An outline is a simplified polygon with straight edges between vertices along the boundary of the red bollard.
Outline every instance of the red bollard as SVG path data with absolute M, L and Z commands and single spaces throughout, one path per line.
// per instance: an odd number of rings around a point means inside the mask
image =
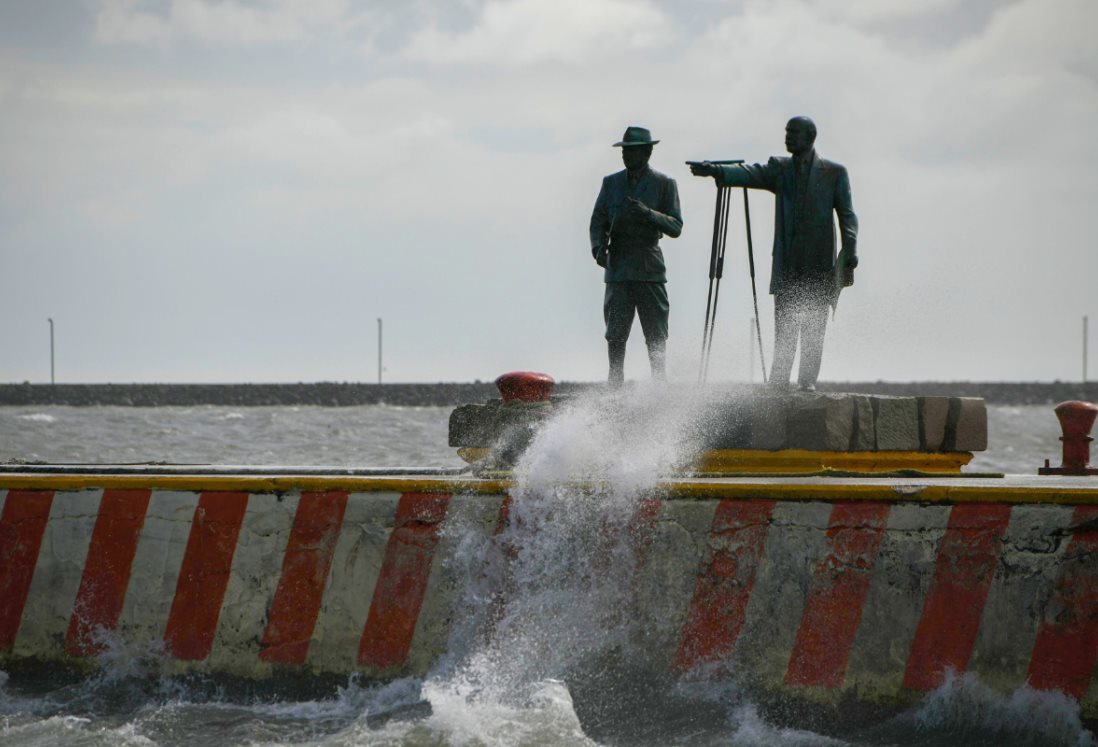
M 513 402 L 548 402 L 556 381 L 547 374 L 523 371 L 505 373 L 498 377 L 495 382 L 504 403 Z
M 1039 475 L 1098 475 L 1098 469 L 1090 466 L 1090 442 L 1094 439 L 1089 435 L 1098 414 L 1098 406 L 1083 401 L 1069 401 L 1059 404 L 1054 410 L 1060 422 L 1063 435 L 1060 439 L 1063 444 L 1063 455 L 1061 467 L 1051 467 L 1048 459 L 1045 460 L 1045 466 L 1038 469 Z

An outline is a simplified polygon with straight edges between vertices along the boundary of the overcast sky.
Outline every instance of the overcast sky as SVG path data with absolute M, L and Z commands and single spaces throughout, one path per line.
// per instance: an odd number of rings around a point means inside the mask
M 1088 313 L 1098 349 L 1098 62 L 1096 0 L 431 0 L 356 2 L 349 0 L 4 0 L 0 8 L 0 381 L 49 381 L 48 317 L 55 319 L 58 382 L 376 381 L 377 317 L 384 317 L 386 381 L 485 380 L 514 369 L 540 370 L 570 381 L 605 377 L 601 273 L 590 257 L 586 228 L 602 176 L 622 168 L 615 143 L 629 124 L 648 126 L 659 139 L 651 164 L 679 182 L 685 225 L 681 238 L 663 240 L 671 299 L 670 374 L 681 381 L 695 378 L 705 307 L 714 182 L 689 176 L 684 159 L 765 158 L 783 153 L 783 123 L 794 114 L 812 115 L 819 127 L 818 153 L 848 166 L 861 227 L 856 285 L 844 293 L 825 348 L 822 380 L 1076 379 L 1081 376 L 1081 319 Z M 741 203 L 733 209 L 711 378 L 746 378 L 750 297 Z M 768 286 L 773 197 L 753 191 L 751 204 L 767 358 L 774 333 Z M 631 340 L 627 376 L 648 377 L 639 323 Z

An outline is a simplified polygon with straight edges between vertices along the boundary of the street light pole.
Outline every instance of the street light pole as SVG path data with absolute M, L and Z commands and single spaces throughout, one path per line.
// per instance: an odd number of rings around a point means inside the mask
M 383 359 L 382 355 L 383 349 L 382 345 L 383 337 L 383 322 L 382 318 L 377 318 L 378 330 L 378 385 L 382 386 Z
M 54 342 L 54 322 L 52 318 L 48 318 L 48 321 L 50 329 L 50 362 L 51 386 L 55 384 L 55 358 L 54 353 L 55 349 Z
M 1083 320 L 1083 384 L 1087 384 L 1088 378 L 1088 316 L 1084 315 Z

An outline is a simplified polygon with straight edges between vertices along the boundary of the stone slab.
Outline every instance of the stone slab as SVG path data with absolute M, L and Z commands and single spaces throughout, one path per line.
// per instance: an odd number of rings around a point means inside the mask
M 876 444 L 876 451 L 919 451 L 918 408 L 915 398 L 907 397 L 872 397 L 875 418 Z
M 870 397 L 866 395 L 851 395 L 854 407 L 855 422 L 854 427 L 854 432 L 850 447 L 850 451 L 877 451 L 877 441 L 874 409 Z
M 985 401 L 981 398 L 955 397 L 950 400 L 946 431 L 942 451 L 982 451 L 987 449 L 987 413 Z
M 786 419 L 786 441 L 785 448 L 802 449 L 813 451 L 848 451 L 854 434 L 854 403 L 848 396 L 837 394 L 819 394 L 814 396 L 800 396 L 790 407 Z
M 921 451 L 935 452 L 941 449 L 945 436 L 951 398 L 943 396 L 923 396 L 917 398 L 919 413 L 919 447 Z

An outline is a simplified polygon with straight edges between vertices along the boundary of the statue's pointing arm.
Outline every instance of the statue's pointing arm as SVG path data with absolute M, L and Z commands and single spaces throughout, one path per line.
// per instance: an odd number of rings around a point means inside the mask
M 776 192 L 780 173 L 780 167 L 777 159 L 772 158 L 765 164 L 721 164 L 717 166 L 718 171 L 715 177 L 719 186 L 756 188 Z

